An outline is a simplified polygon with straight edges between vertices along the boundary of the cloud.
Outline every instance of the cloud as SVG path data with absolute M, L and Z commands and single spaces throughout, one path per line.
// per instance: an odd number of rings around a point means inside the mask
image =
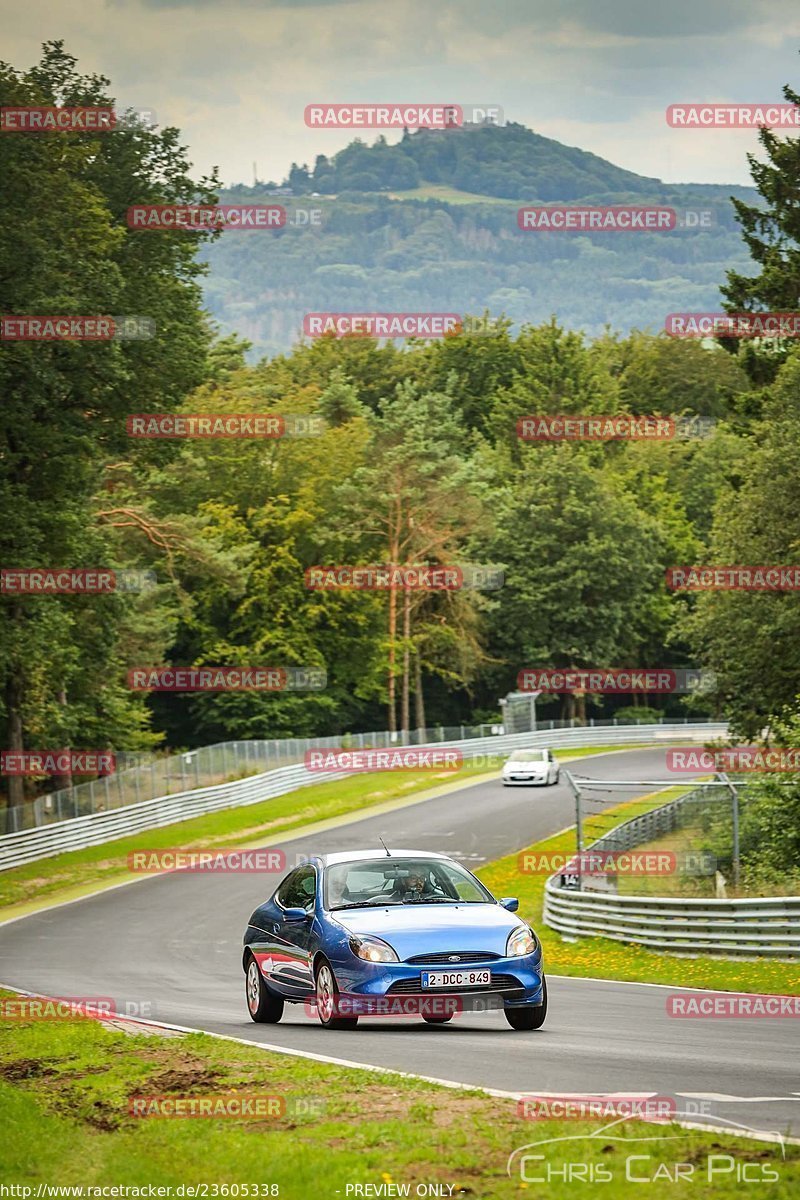
M 86 0 L 78 7 L 69 0 L 27 0 L 23 10 L 12 0 L 0 0 L 15 17 L 4 27 L 5 58 L 25 68 L 38 58 L 39 43 L 58 31 L 84 70 L 110 75 L 120 104 L 153 108 L 162 124 L 178 125 L 199 171 L 218 163 L 225 182 L 250 180 L 255 159 L 260 178 L 282 178 L 292 161 L 312 163 L 318 153 L 333 154 L 351 139 L 346 130 L 307 130 L 302 119 L 306 104 L 322 101 L 439 101 L 501 105 L 507 116 L 556 139 L 596 152 L 627 168 L 677 181 L 748 182 L 745 153 L 757 144 L 751 134 L 669 130 L 663 117 L 667 104 L 683 100 L 778 99 L 782 83 L 796 79 L 800 12 L 795 0 L 678 0 L 658 5 L 629 0 L 504 0 L 492 5 L 483 0 L 391 0 L 224 0 Z

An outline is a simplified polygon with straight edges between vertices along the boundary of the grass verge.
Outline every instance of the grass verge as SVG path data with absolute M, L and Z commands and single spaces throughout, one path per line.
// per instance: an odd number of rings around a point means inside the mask
M 549 973 L 722 990 L 774 994 L 797 994 L 800 990 L 800 964 L 756 959 L 745 960 L 706 955 L 691 956 L 661 953 L 599 937 L 567 940 L 541 923 L 546 875 L 520 872 L 520 854 L 512 854 L 480 869 L 476 872 L 496 896 L 515 895 L 520 899 L 520 915 L 533 924 L 543 944 L 546 968 Z M 671 791 L 628 801 L 590 817 L 584 822 L 584 845 L 588 845 L 611 827 L 673 798 Z M 575 832 L 571 830 L 533 844 L 520 853 L 543 855 L 569 855 L 575 851 Z
M 305 827 L 379 808 L 422 800 L 498 774 L 499 766 L 489 772 L 468 763 L 458 770 L 385 771 L 312 785 L 287 794 L 244 807 L 228 809 L 88 848 L 55 856 L 0 873 L 0 905 L 6 918 L 23 914 L 45 904 L 86 894 L 133 877 L 127 867 L 127 855 L 134 850 L 152 850 L 170 847 L 213 848 L 264 846 L 290 832 L 301 832 Z M 600 746 L 571 750 L 562 762 L 608 751 Z M 638 748 L 630 746 L 613 747 L 613 751 Z
M 127 1034 L 89 1020 L 0 1021 L 0 1179 L 38 1194 L 37 1187 L 85 1188 L 114 1186 L 171 1188 L 161 1196 L 201 1195 L 208 1196 L 279 1196 L 284 1200 L 373 1195 L 449 1195 L 501 1199 L 527 1194 L 562 1200 L 575 1195 L 575 1182 L 567 1177 L 577 1165 L 611 1200 L 642 1194 L 640 1183 L 626 1181 L 626 1158 L 637 1154 L 636 1175 L 654 1177 L 645 1193 L 654 1200 L 735 1196 L 739 1171 L 770 1181 L 768 1196 L 788 1199 L 800 1189 L 800 1149 L 750 1141 L 727 1134 L 686 1131 L 677 1126 L 627 1121 L 608 1131 L 601 1120 L 521 1120 L 514 1101 L 491 1097 L 477 1091 L 455 1091 L 394 1074 L 359 1071 L 276 1054 L 199 1034 L 167 1038 Z M 269 1098 L 274 1116 L 248 1119 L 217 1116 L 191 1119 L 129 1116 L 130 1097 L 202 1097 L 209 1105 L 255 1095 Z M 518 1155 L 508 1176 L 508 1155 L 528 1144 L 563 1137 L 581 1139 L 531 1148 L 543 1160 L 526 1164 L 526 1174 L 553 1180 L 544 1186 L 521 1178 Z M 441 1037 L 449 1032 L 413 1023 L 406 1036 Z M 681 1184 L 669 1178 L 661 1164 L 691 1171 Z M 331 1053 L 346 1054 L 346 1035 L 332 1035 Z M 623 1139 L 668 1139 L 628 1145 Z M 436 1183 L 441 1191 L 417 1191 Z M 531 1037 L 510 1032 L 497 1038 Z

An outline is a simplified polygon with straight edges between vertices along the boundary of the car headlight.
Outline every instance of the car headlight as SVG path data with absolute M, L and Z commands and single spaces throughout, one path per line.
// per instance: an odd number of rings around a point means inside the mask
M 538 940 L 533 932 L 526 926 L 513 931 L 509 936 L 506 948 L 506 957 L 515 957 L 533 954 L 538 948 Z
M 378 938 L 372 937 L 357 937 L 353 936 L 350 940 L 350 948 L 356 956 L 366 961 L 374 963 L 399 962 L 398 957 L 392 946 Z

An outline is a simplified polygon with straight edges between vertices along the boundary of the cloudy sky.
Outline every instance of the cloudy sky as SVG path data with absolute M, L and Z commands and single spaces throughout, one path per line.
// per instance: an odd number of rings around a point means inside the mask
M 602 155 L 623 167 L 670 181 L 749 182 L 745 153 L 755 148 L 755 136 L 746 130 L 683 131 L 666 127 L 665 106 L 680 101 L 780 101 L 782 83 L 800 86 L 800 4 L 793 0 L 474 0 L 172 0 L 0 0 L 3 32 L 2 58 L 21 68 L 36 61 L 41 41 L 62 37 L 84 70 L 108 74 L 121 104 L 155 109 L 160 123 L 180 126 L 199 171 L 218 163 L 224 182 L 252 181 L 255 160 L 260 178 L 283 178 L 292 160 L 312 163 L 317 153 L 332 154 L 350 139 L 345 130 L 307 130 L 302 116 L 308 103 L 360 101 L 445 102 L 500 105 L 506 116 L 543 134 Z

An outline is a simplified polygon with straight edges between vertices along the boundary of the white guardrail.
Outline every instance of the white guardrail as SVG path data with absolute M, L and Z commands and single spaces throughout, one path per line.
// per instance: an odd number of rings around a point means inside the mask
M 795 958 L 800 956 L 800 896 L 761 897 L 725 899 L 619 895 L 603 891 L 576 891 L 560 887 L 560 877 L 555 875 L 546 881 L 543 918 L 545 924 L 565 937 L 600 937 L 664 952 L 758 957 Z M 650 841 L 677 825 L 676 815 L 684 804 L 692 807 L 709 799 L 697 790 L 620 825 L 594 843 L 588 850 L 627 850 Z
M 0 838 L 0 871 L 70 851 L 84 848 L 216 811 L 250 805 L 326 780 L 343 777 L 343 773 L 322 775 L 297 764 L 226 783 L 175 794 L 5 835 Z M 728 727 L 723 723 L 698 722 L 674 724 L 598 726 L 492 736 L 459 741 L 429 743 L 414 750 L 460 749 L 466 758 L 506 753 L 521 746 L 550 746 L 557 749 L 595 745 L 638 744 L 714 739 L 725 736 Z

